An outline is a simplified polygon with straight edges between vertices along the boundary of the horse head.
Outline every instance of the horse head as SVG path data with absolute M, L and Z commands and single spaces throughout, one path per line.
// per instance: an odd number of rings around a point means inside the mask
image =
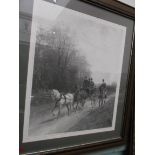
M 52 99 L 56 99 L 60 98 L 60 94 L 58 90 L 54 89 L 51 90 L 51 95 Z

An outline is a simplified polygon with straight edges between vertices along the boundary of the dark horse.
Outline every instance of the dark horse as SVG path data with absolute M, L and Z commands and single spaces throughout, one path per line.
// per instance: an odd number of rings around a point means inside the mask
M 103 92 L 99 94 L 99 107 L 101 107 L 106 103 L 107 95 L 107 91 L 106 90 L 104 91 Z
M 85 104 L 87 99 L 89 99 L 91 102 L 92 108 L 95 102 L 96 97 L 95 93 L 96 91 L 95 87 L 94 89 L 86 89 L 80 88 L 82 89 L 77 90 L 74 95 L 74 104 L 76 104 L 76 107 L 73 109 L 77 110 L 80 105 L 80 103 L 83 108 Z
M 78 90 L 74 93 L 74 104 L 76 104 L 76 108 L 75 106 L 74 109 L 77 110 L 80 105 L 80 103 L 83 108 L 86 101 L 87 97 L 88 99 L 88 94 L 86 90 L 82 88 Z

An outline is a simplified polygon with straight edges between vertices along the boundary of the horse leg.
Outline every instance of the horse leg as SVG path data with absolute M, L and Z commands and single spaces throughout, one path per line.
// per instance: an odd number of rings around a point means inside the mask
M 100 108 L 100 103 L 101 103 L 100 99 L 98 100 L 99 106 Z
M 84 109 L 85 102 L 85 98 L 82 102 L 82 106 Z
M 91 102 L 93 102 L 91 98 L 90 99 L 92 109 L 93 107 L 93 103 Z
M 78 100 L 77 102 L 76 109 L 75 109 L 77 112 L 78 104 Z
M 76 110 L 77 111 L 79 103 L 79 101 L 77 101 Z
M 104 100 L 104 105 L 105 103 L 105 98 Z
M 57 120 L 59 118 L 61 111 L 61 105 L 60 103 L 58 109 L 59 107 L 59 109 L 57 117 Z
M 53 116 L 55 116 L 54 111 L 56 107 L 56 104 L 58 103 L 55 103 L 54 107 L 51 111 Z
M 93 106 L 94 102 L 92 98 L 91 100 L 91 105 L 93 110 L 94 106 L 94 104 Z
M 104 100 L 104 105 L 106 102 L 106 97 Z
M 75 102 L 73 102 L 72 105 L 73 112 L 75 110 L 75 106 L 74 108 Z
M 101 106 L 105 105 L 104 104 L 104 99 L 102 98 Z
M 68 113 L 68 117 L 69 115 L 69 105 L 67 103 L 66 106 Z
M 102 107 L 102 97 L 100 100 L 100 107 Z
M 72 112 L 73 104 L 73 102 L 72 102 L 68 105 L 70 105 L 70 112 Z
M 73 105 L 73 110 L 76 111 L 76 106 L 77 102 L 74 102 Z
M 95 99 L 93 99 L 93 108 L 95 108 Z
M 93 108 L 95 108 L 95 99 L 93 99 Z

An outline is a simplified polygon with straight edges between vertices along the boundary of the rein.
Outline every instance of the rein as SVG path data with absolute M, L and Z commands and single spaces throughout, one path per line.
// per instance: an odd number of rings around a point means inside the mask
M 65 100 L 65 104 L 66 102 L 66 97 L 62 92 L 60 95 L 60 98 L 56 100 L 56 105 L 62 98 L 63 96 Z

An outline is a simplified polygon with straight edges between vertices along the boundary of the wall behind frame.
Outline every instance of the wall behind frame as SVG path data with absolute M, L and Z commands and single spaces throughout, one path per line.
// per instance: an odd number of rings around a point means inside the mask
M 130 6 L 135 7 L 135 0 L 117 0 L 119 1 Z

